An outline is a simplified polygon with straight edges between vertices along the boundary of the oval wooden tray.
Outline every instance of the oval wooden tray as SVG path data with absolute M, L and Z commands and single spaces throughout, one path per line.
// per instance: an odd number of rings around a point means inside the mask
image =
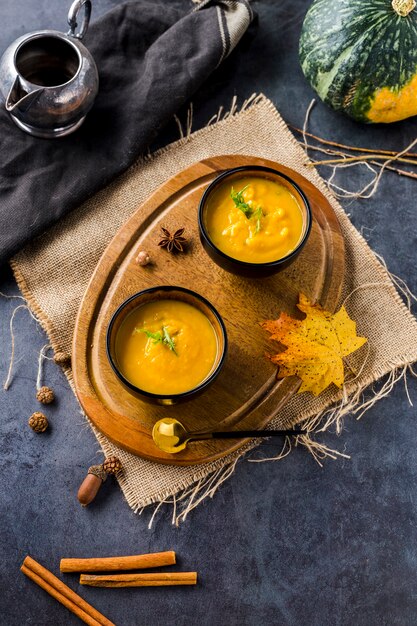
M 247 156 L 228 155 L 211 158 L 195 164 L 171 179 L 150 197 L 118 232 L 104 253 L 92 277 L 80 307 L 76 323 L 72 359 L 75 388 L 82 407 L 95 426 L 118 446 L 144 458 L 165 464 L 186 465 L 208 462 L 225 455 L 243 445 L 245 440 L 215 440 L 193 443 L 184 451 L 175 455 L 165 454 L 154 445 L 151 436 L 152 427 L 156 420 L 167 415 L 179 419 L 191 430 L 232 428 L 241 429 L 263 428 L 297 390 L 299 383 L 297 377 L 276 381 L 276 368 L 264 357 L 272 348 L 265 331 L 260 328 L 258 321 L 277 318 L 283 310 L 293 316 L 300 315 L 296 305 L 300 291 L 332 312 L 338 306 L 344 274 L 344 244 L 338 221 L 331 206 L 321 192 L 299 174 L 271 161 Z M 190 288 L 202 294 L 212 302 L 224 319 L 229 337 L 229 354 L 225 365 L 217 381 L 199 398 L 180 405 L 167 407 L 150 405 L 131 396 L 118 381 L 107 360 L 105 344 L 107 325 L 112 314 L 122 301 L 137 291 L 160 284 L 177 285 Z M 289 175 L 300 185 L 310 200 L 313 216 L 312 231 L 307 244 L 294 264 L 276 276 L 265 279 L 245 279 L 224 272 L 211 261 L 200 245 L 197 224 L 198 202 L 205 188 L 220 172 L 233 167 L 250 164 L 263 165 L 277 169 Z M 183 226 L 190 242 L 186 253 L 173 255 L 158 247 L 161 225 L 172 231 Z M 141 248 L 150 252 L 153 263 L 145 267 L 138 266 L 134 259 Z

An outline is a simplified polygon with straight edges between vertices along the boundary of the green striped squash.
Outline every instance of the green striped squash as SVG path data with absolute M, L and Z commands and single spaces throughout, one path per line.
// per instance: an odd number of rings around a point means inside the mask
M 314 0 L 306 16 L 301 33 L 299 54 L 302 69 L 306 77 L 321 99 L 336 110 L 340 110 L 358 121 L 373 123 L 388 123 L 397 121 L 417 114 L 417 13 L 415 0 Z

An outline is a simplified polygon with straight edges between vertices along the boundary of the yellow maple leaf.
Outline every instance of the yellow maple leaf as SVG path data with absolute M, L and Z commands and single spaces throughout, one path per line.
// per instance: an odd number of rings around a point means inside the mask
M 344 382 L 344 371 L 343 358 L 356 350 L 366 343 L 367 339 L 356 335 L 356 324 L 348 315 L 344 306 L 335 314 L 330 313 L 317 304 L 312 304 L 305 295 L 299 294 L 298 308 L 307 315 L 304 320 L 296 320 L 284 313 L 276 320 L 264 321 L 261 326 L 271 334 L 271 339 L 275 340 L 286 346 L 286 350 L 270 357 L 271 361 L 279 366 L 278 378 L 296 375 L 303 381 L 298 392 L 311 391 L 314 395 L 318 395 L 332 383 L 340 388 Z

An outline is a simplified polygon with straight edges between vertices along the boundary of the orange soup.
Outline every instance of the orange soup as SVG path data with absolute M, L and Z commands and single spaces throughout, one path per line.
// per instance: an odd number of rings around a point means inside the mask
M 298 246 L 304 231 L 304 223 L 302 210 L 297 199 L 286 186 L 266 178 L 250 176 L 233 180 L 233 187 L 229 180 L 224 182 L 209 196 L 206 215 L 206 227 L 210 238 L 214 245 L 227 255 L 235 259 L 250 263 L 266 263 L 276 261 L 290 254 Z
M 124 377 L 135 386 L 147 392 L 158 394 L 178 394 L 193 389 L 203 382 L 212 372 L 218 353 L 218 345 L 215 330 L 206 316 L 194 306 L 179 300 L 161 300 L 146 303 L 131 311 L 122 322 L 116 336 L 115 353 L 118 366 Z

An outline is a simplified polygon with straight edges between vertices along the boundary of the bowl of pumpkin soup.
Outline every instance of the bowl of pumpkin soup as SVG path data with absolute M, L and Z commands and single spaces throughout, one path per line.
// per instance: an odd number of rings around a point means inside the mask
M 172 404 L 190 399 L 204 391 L 216 379 L 225 361 L 227 350 L 227 334 L 222 318 L 210 302 L 195 292 L 181 287 L 159 286 L 136 293 L 123 302 L 111 317 L 107 332 L 107 355 L 113 371 L 126 388 L 134 395 L 150 402 L 161 404 Z
M 299 186 L 286 175 L 271 168 L 259 166 L 244 166 L 225 171 L 210 184 L 201 198 L 198 214 L 200 238 L 204 249 L 214 262 L 227 271 L 237 274 L 252 277 L 268 276 L 278 272 L 289 265 L 301 251 L 307 240 L 310 232 L 312 219 L 310 206 L 307 198 Z

